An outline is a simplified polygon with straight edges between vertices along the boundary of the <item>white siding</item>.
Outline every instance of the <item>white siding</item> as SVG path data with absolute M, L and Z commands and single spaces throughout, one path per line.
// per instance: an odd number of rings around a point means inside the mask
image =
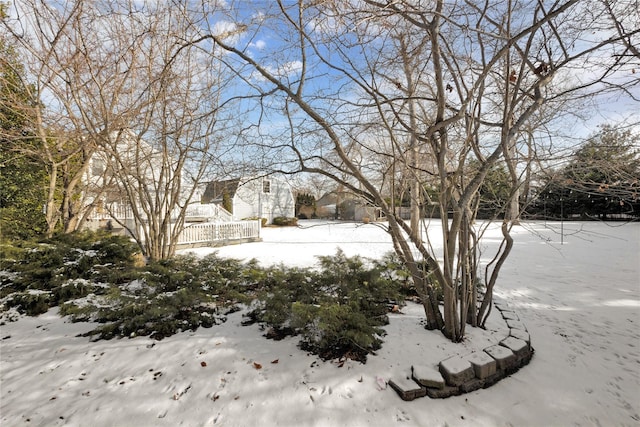
M 272 177 L 261 179 L 260 178 L 249 180 L 239 186 L 233 200 L 234 219 L 241 219 L 253 217 L 266 218 L 268 223 L 271 223 L 275 217 L 293 217 L 295 214 L 295 204 L 291 190 L 288 184 L 283 179 Z M 263 180 L 267 180 L 271 183 L 265 186 Z M 263 192 L 268 188 L 269 193 Z

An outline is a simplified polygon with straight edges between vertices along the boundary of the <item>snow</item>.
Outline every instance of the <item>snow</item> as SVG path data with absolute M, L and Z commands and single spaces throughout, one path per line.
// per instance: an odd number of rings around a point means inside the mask
M 468 328 L 468 338 L 462 344 L 451 344 L 438 334 L 426 331 L 419 325 L 423 315 L 420 307 L 409 303 L 400 314 L 392 314 L 383 348 L 364 365 L 347 360 L 341 368 L 336 361 L 323 362 L 297 348 L 295 337 L 276 342 L 263 338 L 258 326 L 241 327 L 241 312 L 230 315 L 226 324 L 175 335 L 158 342 L 145 337 L 93 342 L 75 335 L 89 330 L 93 325 L 67 322 L 53 310 L 36 318 L 24 317 L 0 327 L 0 425 L 5 426 L 211 426 L 392 426 L 639 426 L 640 420 L 640 224 L 594 223 L 564 223 L 561 237 L 559 223 L 524 223 L 515 230 L 515 246 L 498 283 L 497 297 L 514 309 L 530 333 L 535 354 L 530 364 L 488 389 L 442 400 L 423 398 L 405 403 L 383 381 L 393 374 L 407 372 L 411 365 L 430 366 L 448 357 L 491 345 L 502 338 L 506 327 L 494 309 L 486 331 Z M 263 264 L 314 265 L 316 255 L 332 255 L 339 246 L 346 254 L 378 257 L 392 249 L 387 234 L 374 225 L 308 222 L 301 228 L 264 228 L 262 242 L 217 248 L 219 256 L 258 260 Z M 499 243 L 495 226 L 488 231 L 489 248 Z M 199 249 L 194 252 L 204 254 L 212 249 Z M 437 229 L 432 244 L 438 246 Z

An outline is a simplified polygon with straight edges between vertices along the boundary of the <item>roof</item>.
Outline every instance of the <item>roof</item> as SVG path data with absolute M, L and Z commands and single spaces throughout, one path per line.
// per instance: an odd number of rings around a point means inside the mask
M 209 203 L 218 202 L 222 201 L 223 195 L 226 192 L 230 197 L 234 196 L 240 183 L 240 179 L 231 179 L 229 180 L 217 181 L 213 181 L 207 184 L 207 185 L 201 200 L 202 203 Z

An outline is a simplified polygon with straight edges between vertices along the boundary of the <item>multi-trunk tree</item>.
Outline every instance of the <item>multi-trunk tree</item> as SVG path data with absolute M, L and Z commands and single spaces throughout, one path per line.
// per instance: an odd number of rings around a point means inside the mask
M 360 2 L 317 1 L 275 1 L 272 8 L 252 9 L 244 2 L 228 5 L 236 28 L 243 29 L 240 37 L 229 38 L 203 31 L 202 40 L 212 40 L 230 54 L 224 60 L 260 95 L 260 115 L 247 116 L 288 136 L 288 142 L 280 141 L 273 159 L 282 161 L 284 172 L 303 171 L 327 176 L 381 208 L 396 250 L 408 268 L 424 305 L 429 328 L 439 328 L 455 342 L 463 338 L 466 324 L 483 325 L 488 315 L 494 285 L 514 242 L 509 231 L 519 220 L 523 179 L 541 147 L 535 145 L 541 107 L 546 106 L 545 114 L 570 98 L 591 96 L 594 92 L 630 88 L 626 51 L 636 44 L 639 29 L 628 25 L 638 15 L 620 17 L 606 2 L 570 0 L 556 2 L 507 0 L 496 2 L 392 1 L 364 0 Z M 503 241 L 491 256 L 482 252 L 484 224 L 476 222 L 481 190 L 491 172 L 502 165 L 507 175 L 507 201 L 501 226 Z M 409 189 L 412 218 L 408 223 L 399 216 L 387 189 L 400 187 Z M 430 205 L 439 210 L 442 231 L 441 240 L 425 233 L 421 207 Z M 440 312 L 434 287 L 441 287 L 445 304 Z M 612 33 L 612 15 L 625 23 Z M 480 283 L 484 285 L 484 301 L 477 300 Z M 287 147 L 291 156 L 283 159 Z
M 49 172 L 50 188 L 47 206 L 47 218 L 51 231 L 61 217 L 66 231 L 78 229 L 94 209 L 127 209 L 131 216 L 121 223 L 139 243 L 145 255 L 151 258 L 166 258 L 174 253 L 178 235 L 183 227 L 187 206 L 202 180 L 218 162 L 217 151 L 229 126 L 222 112 L 228 75 L 220 67 L 219 49 L 211 44 L 189 44 L 198 34 L 201 24 L 215 13 L 215 4 L 203 3 L 199 9 L 193 9 L 191 3 L 163 2 L 132 2 L 124 0 L 74 1 L 20 0 L 13 3 L 1 25 L 18 48 L 39 101 L 33 125 L 40 143 L 33 155 L 40 155 Z M 56 193 L 61 186 L 65 191 L 62 200 Z
M 519 221 L 521 201 L 526 198 L 531 164 L 540 164 L 538 154 L 551 148 L 540 145 L 548 117 L 562 115 L 569 99 L 585 103 L 596 93 L 631 93 L 639 84 L 633 75 L 640 35 L 638 10 L 609 0 L 522 1 L 504 0 L 495 2 L 412 0 L 225 2 L 196 1 L 160 3 L 16 0 L 17 12 L 2 23 L 20 46 L 41 99 L 46 100 L 40 135 L 44 144 L 52 134 L 84 150 L 101 150 L 119 191 L 135 207 L 137 222 L 147 255 L 160 258 L 171 254 L 176 230 L 184 219 L 184 189 L 204 175 L 200 152 L 214 156 L 226 75 L 231 74 L 244 84 L 227 90 L 247 111 L 232 133 L 247 144 L 245 152 L 229 160 L 255 158 L 254 164 L 287 173 L 307 172 L 332 178 L 339 187 L 357 194 L 383 211 L 395 250 L 407 266 L 423 302 L 428 327 L 440 329 L 453 341 L 462 340 L 466 324 L 484 325 L 490 309 L 493 289 L 513 244 L 511 229 Z M 503 239 L 492 254 L 485 253 L 482 237 L 488 224 L 476 221 L 483 194 L 500 169 L 502 211 L 500 226 Z M 423 217 L 426 209 L 437 212 L 442 230 L 439 236 L 428 235 Z M 397 200 L 408 199 L 412 219 L 406 222 L 398 212 Z M 445 298 L 442 311 L 438 305 L 436 287 Z M 484 285 L 484 301 L 478 301 L 479 285 Z M 133 150 L 118 148 L 127 140 Z M 153 181 L 144 176 L 151 169 Z

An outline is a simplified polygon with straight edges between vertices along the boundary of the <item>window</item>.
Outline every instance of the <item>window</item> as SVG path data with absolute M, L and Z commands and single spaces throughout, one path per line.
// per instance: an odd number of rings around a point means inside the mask
M 269 180 L 264 179 L 263 182 L 263 193 L 270 193 L 271 185 Z
M 100 159 L 94 158 L 92 162 L 92 176 L 102 176 L 105 170 L 105 163 L 103 159 Z

